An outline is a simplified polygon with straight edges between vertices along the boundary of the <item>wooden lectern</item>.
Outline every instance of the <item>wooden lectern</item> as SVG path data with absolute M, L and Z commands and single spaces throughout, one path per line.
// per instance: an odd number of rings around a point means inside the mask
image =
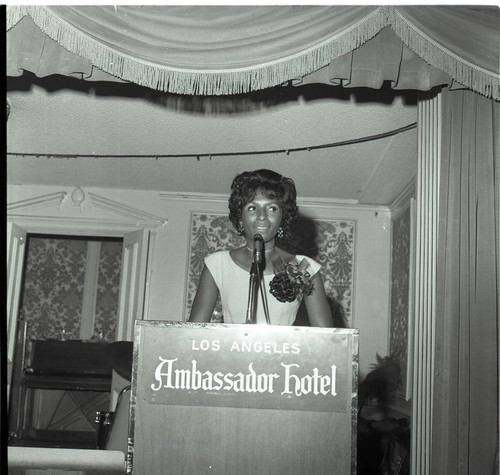
M 185 323 L 160 321 L 137 321 L 135 331 L 127 467 L 127 472 L 135 475 L 154 474 L 257 474 L 261 475 L 296 474 L 356 474 L 357 385 L 358 365 L 358 331 L 350 329 L 330 329 L 265 325 L 240 325 Z

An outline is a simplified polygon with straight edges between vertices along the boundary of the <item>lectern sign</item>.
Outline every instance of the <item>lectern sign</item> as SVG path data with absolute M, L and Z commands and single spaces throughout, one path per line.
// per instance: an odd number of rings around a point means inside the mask
M 160 342 L 149 339 L 144 349 L 143 365 L 140 369 L 145 398 L 149 403 L 158 404 L 239 407 L 345 412 L 350 387 L 347 383 L 347 360 L 346 353 L 347 335 L 317 332 L 313 341 L 302 331 L 291 332 L 275 326 L 226 325 L 223 332 L 214 331 L 214 327 L 197 326 L 183 327 L 181 331 L 168 331 Z M 329 357 L 321 360 L 317 359 L 318 352 Z M 146 339 L 148 332 L 155 331 L 150 328 L 144 329 Z
M 356 417 L 357 331 L 348 329 L 328 329 L 263 325 L 198 324 L 160 321 L 137 321 L 136 326 L 132 384 L 130 438 L 133 442 L 134 473 L 166 473 L 167 468 L 174 473 L 289 473 L 354 473 L 355 425 Z

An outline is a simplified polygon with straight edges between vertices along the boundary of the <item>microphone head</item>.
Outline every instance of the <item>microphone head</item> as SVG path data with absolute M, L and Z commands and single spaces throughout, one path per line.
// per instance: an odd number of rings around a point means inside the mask
M 254 237 L 254 262 L 260 264 L 262 260 L 262 254 L 264 242 L 263 237 L 259 234 L 255 234 Z

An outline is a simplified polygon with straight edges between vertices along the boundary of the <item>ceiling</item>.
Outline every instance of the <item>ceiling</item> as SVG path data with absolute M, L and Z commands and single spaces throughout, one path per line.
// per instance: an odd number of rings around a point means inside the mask
M 131 84 L 95 83 L 57 76 L 41 79 L 29 74 L 16 78 L 9 78 L 6 94 L 12 108 L 7 123 L 7 184 L 31 184 L 154 190 L 172 192 L 227 194 L 232 178 L 241 171 L 259 168 L 270 168 L 292 178 L 296 183 L 299 197 L 326 199 L 371 205 L 389 205 L 414 179 L 416 172 L 416 102 L 414 93 L 390 90 L 350 89 L 321 85 L 276 88 L 240 96 L 191 97 L 160 93 Z

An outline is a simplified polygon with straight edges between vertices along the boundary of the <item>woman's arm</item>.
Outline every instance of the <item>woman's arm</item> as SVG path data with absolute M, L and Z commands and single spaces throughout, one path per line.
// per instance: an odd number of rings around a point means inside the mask
M 333 320 L 331 314 L 331 310 L 329 305 L 327 299 L 322 278 L 319 272 L 313 277 L 313 289 L 311 294 L 304 296 L 304 301 L 306 306 L 307 312 L 311 326 L 322 327 L 333 327 Z
M 219 292 L 216 284 L 210 272 L 206 266 L 204 266 L 200 279 L 198 289 L 193 302 L 189 320 L 191 322 L 210 322 L 216 303 Z

